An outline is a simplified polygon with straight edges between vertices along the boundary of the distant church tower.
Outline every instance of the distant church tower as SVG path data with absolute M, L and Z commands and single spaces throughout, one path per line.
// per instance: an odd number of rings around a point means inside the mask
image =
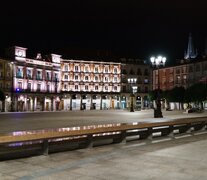
M 192 36 L 191 32 L 189 35 L 188 42 L 187 52 L 185 52 L 184 59 L 193 59 L 197 57 L 197 51 L 195 51 L 193 44 Z

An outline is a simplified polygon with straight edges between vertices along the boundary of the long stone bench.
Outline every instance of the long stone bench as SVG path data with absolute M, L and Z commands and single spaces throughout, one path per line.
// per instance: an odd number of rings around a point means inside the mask
M 153 140 L 153 138 L 164 136 L 174 137 L 175 134 L 185 133 L 189 133 L 194 132 L 200 130 L 206 130 L 207 121 L 207 117 L 199 117 L 195 118 L 191 118 L 179 119 L 163 122 L 145 123 L 147 122 L 137 122 L 129 124 L 113 124 L 97 125 L 93 125 L 78 127 L 73 127 L 53 129 L 43 130 L 19 131 L 0 135 L 0 147 L 11 147 L 14 149 L 18 146 L 32 144 L 35 142 L 41 144 L 42 148 L 42 154 L 48 155 L 49 150 L 51 142 L 54 144 L 65 140 L 78 143 L 80 142 L 85 142 L 86 146 L 91 147 L 93 146 L 94 141 L 103 140 L 111 138 L 114 143 L 126 142 L 127 137 L 135 136 L 139 138 L 136 139 L 144 139 Z

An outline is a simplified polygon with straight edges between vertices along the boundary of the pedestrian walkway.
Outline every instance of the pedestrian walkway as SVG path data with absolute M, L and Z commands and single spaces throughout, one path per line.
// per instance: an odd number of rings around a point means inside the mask
M 128 142 L 125 144 L 117 144 L 113 145 L 96 147 L 91 149 L 84 149 L 51 154 L 48 156 L 39 156 L 14 160 L 0 162 L 0 180 L 13 179 L 28 180 L 32 179 L 37 180 L 105 180 L 150 180 L 206 180 L 207 178 L 207 155 L 206 151 L 207 147 L 207 133 L 185 137 L 180 137 L 173 140 L 163 139 L 166 141 L 154 142 L 150 144 L 145 144 L 145 141 L 140 142 L 138 141 Z

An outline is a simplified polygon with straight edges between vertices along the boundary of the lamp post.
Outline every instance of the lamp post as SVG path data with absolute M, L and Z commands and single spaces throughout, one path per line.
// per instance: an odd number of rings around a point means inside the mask
M 154 118 L 161 118 L 163 117 L 161 109 L 161 105 L 160 90 L 160 81 L 159 72 L 159 68 L 164 66 L 166 61 L 166 57 L 158 56 L 157 58 L 153 57 L 150 58 L 151 62 L 153 67 L 158 70 L 158 79 L 157 94 L 156 105 L 156 109 L 154 109 Z
M 11 71 L 12 69 L 11 75 L 11 79 L 12 77 L 11 82 L 12 85 L 11 90 L 11 112 L 14 112 L 14 72 L 15 74 L 14 69 L 14 62 L 11 62 Z
M 137 87 L 134 86 L 133 88 L 133 84 L 135 84 L 137 80 L 136 78 L 128 78 L 128 83 L 129 83 L 131 88 L 130 99 L 130 112 L 134 112 L 134 101 L 133 100 L 135 96 L 134 95 L 134 89 Z

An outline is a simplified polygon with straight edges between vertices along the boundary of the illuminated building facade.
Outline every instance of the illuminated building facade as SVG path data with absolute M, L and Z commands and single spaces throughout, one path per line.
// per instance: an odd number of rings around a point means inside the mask
M 19 47 L 15 46 L 8 50 L 8 55 L 10 58 L 10 65 L 13 71 L 12 76 L 12 88 L 10 93 L 11 105 L 11 111 L 47 111 L 58 110 L 60 107 L 60 98 L 59 94 L 61 90 L 60 81 L 60 73 L 61 67 L 60 62 L 61 56 L 53 54 L 49 55 L 47 59 L 42 59 L 41 54 L 37 54 L 37 57 L 34 59 L 30 59 L 26 57 L 26 48 Z
M 97 110 L 106 109 L 120 109 L 120 96 L 119 96 L 121 88 L 120 86 L 121 80 L 121 63 L 107 62 L 90 61 L 76 60 L 69 60 L 63 59 L 61 65 L 61 79 L 62 79 L 61 83 L 63 98 L 64 106 L 64 110 L 86 110 L 99 109 Z
M 147 107 L 149 107 L 149 102 L 147 98 L 147 94 L 151 89 L 151 70 L 150 66 L 145 64 L 139 60 L 127 61 L 127 62 L 122 59 L 121 62 L 114 62 L 92 61 L 68 59 L 63 59 L 60 55 L 52 54 L 42 57 L 39 52 L 36 57 L 31 59 L 26 56 L 27 52 L 26 48 L 16 46 L 8 49 L 7 54 L 10 60 L 4 60 L 5 63 L 4 68 L 8 68 L 10 69 L 5 69 L 3 74 L 8 73 L 8 82 L 4 79 L 4 87 L 8 87 L 6 91 L 3 89 L 6 94 L 7 100 L 7 106 L 6 111 L 53 111 L 62 110 L 66 111 L 71 110 L 94 110 L 117 109 L 127 109 L 130 105 L 130 94 L 133 88 L 134 98 L 134 104 L 135 110 Z

